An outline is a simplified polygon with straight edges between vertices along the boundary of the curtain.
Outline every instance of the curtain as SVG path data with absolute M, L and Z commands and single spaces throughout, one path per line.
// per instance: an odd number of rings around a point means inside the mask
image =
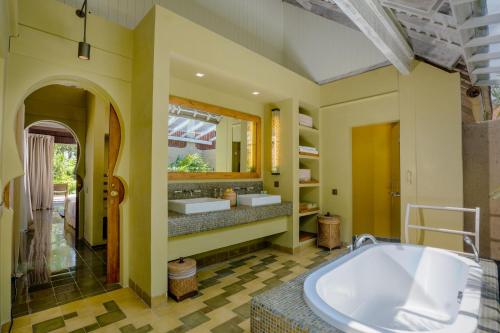
M 25 226 L 27 230 L 27 224 L 33 221 L 33 211 L 31 203 L 30 183 L 29 170 L 29 148 L 28 150 L 29 143 L 28 139 L 29 131 L 30 130 L 26 129 L 23 134 L 24 138 L 23 143 L 23 151 L 24 157 L 23 159 L 24 167 L 23 188 L 24 198 L 22 198 L 24 205 L 25 206 L 23 210 L 26 216 L 26 224 Z
M 14 200 L 13 204 L 14 210 L 13 239 L 13 262 L 12 273 L 16 273 L 20 272 L 19 267 L 20 260 L 27 251 L 27 250 L 22 244 L 26 234 L 25 233 L 28 227 L 29 218 L 31 218 L 31 211 L 28 211 L 25 181 L 25 175 L 22 176 L 13 180 L 14 194 Z M 24 165 L 24 173 L 26 173 L 26 130 L 24 129 L 25 117 L 25 108 L 24 103 L 19 108 L 16 121 L 16 140 L 19 150 L 20 156 Z
M 54 137 L 45 135 L 28 133 L 28 182 L 31 201 L 31 210 L 52 209 L 53 193 L 53 168 L 54 146 Z

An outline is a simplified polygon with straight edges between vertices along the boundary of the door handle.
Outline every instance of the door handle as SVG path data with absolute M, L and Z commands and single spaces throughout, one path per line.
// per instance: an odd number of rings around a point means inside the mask
M 390 193 L 391 197 L 401 197 L 401 193 L 400 192 L 396 192 L 392 191 Z
M 112 196 L 110 197 L 114 197 L 118 196 L 118 191 L 114 190 L 112 190 L 110 194 Z

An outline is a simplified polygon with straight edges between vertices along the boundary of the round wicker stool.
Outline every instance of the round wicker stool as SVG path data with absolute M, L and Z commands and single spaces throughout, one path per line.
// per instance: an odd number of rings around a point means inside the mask
M 318 234 L 317 239 L 317 247 L 325 247 L 330 250 L 336 248 L 340 248 L 342 244 L 341 245 L 340 232 L 340 223 L 341 225 L 340 217 L 336 215 L 331 215 L 328 213 L 323 216 L 318 216 L 317 225 Z
M 185 259 L 181 257 L 177 260 L 168 263 L 168 291 L 171 297 L 173 297 L 178 302 L 197 294 L 198 290 L 196 275 L 196 260 L 189 258 Z

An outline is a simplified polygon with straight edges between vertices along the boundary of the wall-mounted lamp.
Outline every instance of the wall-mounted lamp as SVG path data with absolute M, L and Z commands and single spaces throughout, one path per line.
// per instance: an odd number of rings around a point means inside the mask
M 271 151 L 271 171 L 273 175 L 279 175 L 280 173 L 279 167 L 280 153 L 280 135 L 281 137 L 280 128 L 280 108 L 273 108 L 271 116 L 271 146 L 272 144 Z
M 83 41 L 78 43 L 78 58 L 84 60 L 89 60 L 90 58 L 91 45 L 86 42 L 86 38 L 87 16 L 87 0 L 84 0 L 83 4 L 81 9 L 76 10 L 76 15 L 79 17 L 84 19 L 84 28 Z
M 256 168 L 256 126 L 255 122 L 251 121 L 248 121 L 246 126 L 246 130 L 247 152 L 247 156 L 246 160 L 247 166 L 247 170 L 250 172 L 254 172 Z

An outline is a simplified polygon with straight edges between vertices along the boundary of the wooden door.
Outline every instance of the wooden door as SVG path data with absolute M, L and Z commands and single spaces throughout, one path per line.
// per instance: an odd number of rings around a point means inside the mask
M 246 170 L 239 170 L 241 169 L 240 164 L 241 166 L 241 156 L 240 152 L 241 148 L 241 142 L 232 142 L 232 172 L 243 172 Z
M 119 282 L 120 260 L 120 213 L 119 206 L 124 197 L 124 188 L 120 179 L 114 176 L 114 172 L 120 148 L 121 138 L 121 129 L 118 117 L 113 107 L 110 104 L 109 127 L 109 141 L 108 164 L 108 198 L 107 217 L 108 221 L 107 234 L 107 283 L 114 283 Z

